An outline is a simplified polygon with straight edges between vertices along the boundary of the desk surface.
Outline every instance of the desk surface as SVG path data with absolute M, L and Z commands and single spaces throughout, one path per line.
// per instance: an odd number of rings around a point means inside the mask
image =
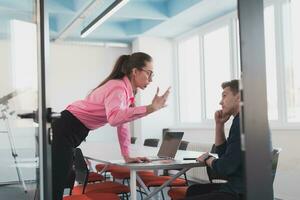
M 203 165 L 205 164 L 197 162 L 194 160 L 183 160 L 183 158 L 195 158 L 204 153 L 204 152 L 178 150 L 176 156 L 174 160 L 167 160 L 153 161 L 149 163 L 125 163 L 121 155 L 118 143 L 112 144 L 108 144 L 96 142 L 85 142 L 80 145 L 81 150 L 82 149 L 84 156 L 96 161 L 110 164 L 114 164 L 127 167 L 131 169 L 137 170 L 154 169 L 170 169 L 183 168 L 188 167 L 188 168 L 205 166 Z M 159 148 L 153 147 L 147 147 L 139 145 L 131 145 L 130 149 L 130 153 L 132 157 L 141 156 L 153 156 L 157 155 Z

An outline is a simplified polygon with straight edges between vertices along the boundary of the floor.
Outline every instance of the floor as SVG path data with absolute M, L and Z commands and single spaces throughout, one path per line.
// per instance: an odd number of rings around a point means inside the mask
M 5 197 L 5 199 L 10 200 L 36 200 L 34 199 L 35 191 L 35 186 L 37 186 L 33 183 L 27 183 L 26 185 L 28 189 L 27 193 L 25 193 L 23 188 L 22 186 L 18 184 L 14 184 L 0 185 L 0 196 L 2 200 L 2 197 Z M 164 190 L 165 198 L 165 200 L 169 200 L 169 198 L 167 194 L 167 190 Z M 137 199 L 140 200 L 140 197 L 139 194 Z M 275 198 L 274 200 L 281 200 L 283 199 L 279 199 Z M 160 197 L 158 198 L 153 198 L 156 199 L 163 199 Z
M 0 196 L 2 200 L 2 197 L 5 197 L 5 199 L 10 200 L 34 200 L 35 188 L 36 185 L 33 183 L 27 183 L 26 185 L 28 190 L 27 191 L 25 194 L 23 187 L 19 184 L 14 184 L 0 185 Z

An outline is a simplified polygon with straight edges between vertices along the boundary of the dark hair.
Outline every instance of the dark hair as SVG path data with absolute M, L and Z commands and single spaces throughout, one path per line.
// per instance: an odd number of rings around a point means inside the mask
M 123 55 L 118 58 L 114 66 L 112 71 L 109 76 L 102 81 L 97 87 L 92 90 L 93 91 L 106 83 L 110 80 L 115 79 L 121 79 L 125 76 L 129 77 L 130 74 L 133 68 L 136 68 L 141 70 L 144 66 L 145 67 L 146 62 L 150 62 L 152 61 L 152 57 L 149 55 L 145 53 L 141 52 L 137 52 L 130 55 Z
M 235 80 L 237 79 L 226 82 L 223 82 L 221 86 L 222 86 L 223 90 L 224 89 L 227 87 L 229 87 L 231 91 L 232 91 L 234 95 L 238 93 L 239 93 L 239 80 Z

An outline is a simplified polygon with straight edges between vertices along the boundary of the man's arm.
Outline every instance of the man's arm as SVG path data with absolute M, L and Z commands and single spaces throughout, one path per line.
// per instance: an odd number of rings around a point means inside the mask
M 225 136 L 224 129 L 224 125 L 228 120 L 230 117 L 230 115 L 224 115 L 222 111 L 223 110 L 219 110 L 215 112 L 215 125 L 216 123 L 215 132 L 215 145 L 218 146 L 222 144 L 226 141 Z
M 241 143 L 240 139 L 240 135 L 239 118 L 235 118 L 231 127 L 229 137 L 226 145 L 227 145 L 225 153 L 218 159 L 215 159 L 211 158 L 206 161 L 206 164 L 210 166 L 217 173 L 221 175 L 228 176 L 230 176 L 233 172 L 234 174 L 240 165 L 241 165 L 242 161 Z
M 224 129 L 224 124 L 217 124 L 216 122 L 215 135 L 215 145 L 217 146 L 221 145 L 226 141 Z

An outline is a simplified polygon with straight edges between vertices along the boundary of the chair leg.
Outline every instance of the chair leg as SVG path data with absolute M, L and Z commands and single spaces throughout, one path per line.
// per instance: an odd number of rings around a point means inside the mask
M 186 173 L 184 173 L 184 177 L 186 182 L 187 187 L 188 185 L 188 181 Z
M 143 200 L 142 189 L 139 185 L 139 191 L 141 200 Z
M 162 199 L 165 200 L 163 192 L 163 190 L 161 190 Z

